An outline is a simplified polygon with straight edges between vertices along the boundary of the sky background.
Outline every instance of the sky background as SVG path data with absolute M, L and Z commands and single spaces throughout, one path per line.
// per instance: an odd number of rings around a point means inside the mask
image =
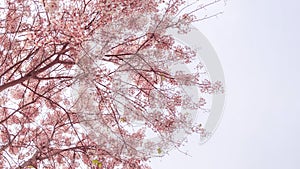
M 226 83 L 226 104 L 221 122 L 213 136 L 207 143 L 200 145 L 197 136 L 191 137 L 188 145 L 181 150 L 187 150 L 191 157 L 175 151 L 164 157 L 152 160 L 151 165 L 154 169 L 251 169 L 300 169 L 300 163 L 300 80 L 300 32 L 300 1 L 294 0 L 228 0 L 226 6 L 221 8 L 225 11 L 221 16 L 207 20 L 197 24 L 198 28 L 209 40 L 215 49 L 223 67 Z

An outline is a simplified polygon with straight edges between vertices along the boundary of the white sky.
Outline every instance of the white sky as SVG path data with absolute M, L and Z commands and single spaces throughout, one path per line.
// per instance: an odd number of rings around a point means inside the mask
M 300 32 L 300 1 L 294 0 L 236 0 L 238 1 L 228 0 L 227 5 L 224 9 L 224 14 L 215 19 L 211 19 L 198 24 L 198 27 L 210 41 L 215 48 L 224 69 L 227 91 L 226 105 L 222 121 L 212 138 L 203 145 L 198 146 L 197 137 L 193 137 L 189 145 L 182 150 L 188 150 L 191 157 L 175 151 L 169 156 L 159 159 L 152 160 L 152 168 L 157 169 L 272 169 L 300 169 L 300 96 L 300 81 L 299 77 L 300 69 Z

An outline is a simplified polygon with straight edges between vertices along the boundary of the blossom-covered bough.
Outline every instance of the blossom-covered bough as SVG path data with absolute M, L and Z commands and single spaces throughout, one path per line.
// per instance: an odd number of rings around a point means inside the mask
M 0 168 L 129 168 L 150 168 L 145 163 L 149 158 L 163 155 L 171 149 L 180 147 L 188 134 L 199 133 L 202 139 L 209 133 L 204 126 L 211 113 L 213 96 L 223 95 L 223 79 L 218 80 L 210 74 L 211 68 L 206 67 L 207 59 L 201 59 L 194 45 L 189 46 L 180 40 L 180 34 L 187 34 L 191 29 L 190 23 L 218 15 L 218 13 L 200 18 L 194 17 L 196 12 L 219 2 L 215 1 L 190 5 L 180 0 L 32 0 L 5 0 L 0 7 Z

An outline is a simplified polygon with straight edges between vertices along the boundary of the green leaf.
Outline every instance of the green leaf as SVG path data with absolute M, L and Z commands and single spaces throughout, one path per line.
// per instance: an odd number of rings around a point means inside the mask
M 122 122 L 126 122 L 127 121 L 125 117 L 121 117 L 123 118 L 120 118 L 121 123 Z
M 95 159 L 96 160 L 92 160 L 92 164 L 95 165 L 97 165 L 100 169 L 102 166 L 102 162 L 99 161 Z
M 100 161 L 98 164 L 99 169 L 100 168 L 102 167 L 102 163 Z
M 157 150 L 158 154 L 161 154 L 162 152 L 161 148 L 158 148 Z
M 92 164 L 97 165 L 99 164 L 99 161 L 95 159 L 96 160 L 92 160 Z

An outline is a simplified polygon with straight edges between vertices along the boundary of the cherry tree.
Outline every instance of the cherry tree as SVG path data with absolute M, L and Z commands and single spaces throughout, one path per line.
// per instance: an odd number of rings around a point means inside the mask
M 191 47 L 178 43 L 168 30 L 175 29 L 180 33 L 188 33 L 192 22 L 202 20 L 218 14 L 198 18 L 193 14 L 219 2 L 219 0 L 199 5 L 189 5 L 181 0 L 17 0 L 5 0 L 0 6 L 0 153 L 0 168 L 129 168 L 151 168 L 145 164 L 152 157 L 161 156 L 172 147 L 180 147 L 184 140 L 179 134 L 199 133 L 205 137 L 205 131 L 200 124 L 194 124 L 189 112 L 205 112 L 207 101 L 205 97 L 213 93 L 223 92 L 222 83 L 208 80 L 205 66 L 200 62 L 195 63 L 196 53 Z M 201 93 L 203 97 L 193 96 L 193 92 Z M 194 9 L 185 12 L 190 6 Z M 193 67 L 191 72 L 187 67 Z

